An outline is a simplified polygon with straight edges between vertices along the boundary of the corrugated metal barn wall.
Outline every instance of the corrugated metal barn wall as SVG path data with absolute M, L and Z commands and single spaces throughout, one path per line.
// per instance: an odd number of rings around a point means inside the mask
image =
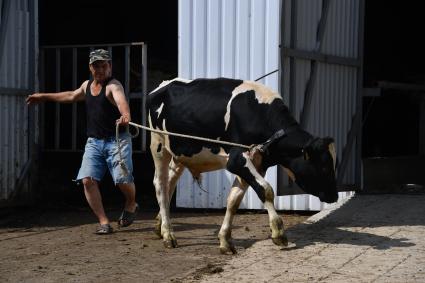
M 29 112 L 25 102 L 26 95 L 33 89 L 34 79 L 34 50 L 35 48 L 34 31 L 36 27 L 35 14 L 36 6 L 38 1 L 18 0 L 4 0 L 0 2 L 1 11 L 0 40 L 1 45 L 0 78 L 0 122 L 1 126 L 0 141 L 0 200 L 8 199 L 15 188 L 18 180 L 24 167 L 29 159 L 29 141 L 28 118 Z M 24 186 L 24 190 L 28 187 L 27 182 Z
M 178 36 L 179 62 L 179 76 L 184 78 L 193 79 L 201 77 L 228 77 L 253 80 L 279 68 L 280 18 L 280 10 L 285 1 L 273 0 L 179 0 L 179 32 Z M 195 183 L 189 173 L 185 172 L 178 184 L 176 198 L 178 207 L 206 208 L 221 208 L 226 206 L 226 198 L 234 177 L 225 170 L 203 174 L 202 189 Z M 276 209 L 301 210 L 319 210 L 327 206 L 314 197 L 305 194 L 290 196 L 276 196 L 275 201 Z M 253 190 L 249 188 L 241 204 L 241 208 L 256 209 L 264 208 Z M 316 26 L 322 8 L 321 1 L 300 1 L 306 3 L 306 8 L 312 16 L 316 14 Z M 275 90 L 279 91 L 279 75 L 275 73 L 260 81 Z M 266 179 L 276 191 L 277 185 L 277 170 L 274 166 L 267 171 Z M 344 86 L 351 83 L 351 73 L 346 70 L 338 70 L 343 72 L 343 77 L 337 80 L 346 80 Z M 320 116 L 317 122 L 315 118 L 308 125 L 309 130 L 316 126 L 322 129 L 314 123 L 326 123 Z M 298 32 L 310 32 L 311 37 L 316 35 L 316 29 L 310 28 Z M 287 88 L 282 87 L 284 100 L 288 102 Z M 313 133 L 321 135 L 326 131 L 315 128 Z M 311 105 L 323 105 L 323 100 L 313 101 Z M 328 74 L 322 76 L 334 76 L 332 67 Z M 340 193 L 341 198 L 347 196 L 352 193 Z M 305 82 L 300 78 L 298 82 L 305 87 Z M 327 48 L 338 49 L 338 46 L 331 45 Z M 343 95 L 350 96 L 351 89 Z M 329 87 L 331 83 L 329 79 L 325 85 Z M 321 113 L 313 113 L 314 118 Z M 334 95 L 340 89 L 335 88 Z M 328 97 L 327 101 L 331 101 L 333 97 Z M 324 91 L 323 86 L 317 90 Z M 295 113 L 299 116 L 299 108 Z M 331 136 L 334 131 L 326 134 Z M 348 104 L 350 109 L 354 105 Z M 307 9 L 308 3 L 312 6 Z
M 227 77 L 253 80 L 279 68 L 279 16 L 280 0 L 243 1 L 233 0 L 179 0 L 179 63 L 178 72 L 180 77 L 191 79 L 202 77 Z M 234 177 L 229 173 L 223 170 L 203 174 L 203 189 L 209 192 L 205 192 L 195 184 L 190 174 L 186 171 L 181 178 L 177 187 L 177 206 L 182 207 L 211 208 L 221 208 L 226 206 L 226 199 Z M 262 209 L 262 204 L 253 190 L 248 188 L 247 194 L 241 204 L 241 208 Z M 278 92 L 278 74 L 276 73 L 260 81 Z M 266 179 L 276 188 L 276 168 L 270 168 L 267 172 Z
M 301 113 L 304 104 L 308 83 L 315 84 L 311 91 L 311 101 L 308 118 L 305 122 L 305 128 L 312 133 L 319 136 L 331 136 L 336 140 L 338 158 L 342 157 L 344 147 L 347 143 L 347 138 L 356 112 L 358 93 L 358 70 L 360 63 L 358 59 L 359 55 L 359 26 L 360 0 L 349 0 L 327 1 L 328 7 L 324 10 L 325 1 L 299 0 L 300 1 L 283 0 L 283 16 L 285 21 L 283 35 L 283 46 L 290 47 L 294 50 L 311 51 L 339 59 L 340 60 L 317 61 L 313 75 L 312 60 L 299 56 L 294 58 L 289 56 L 284 58 L 284 80 L 283 87 L 284 99 L 289 101 L 291 110 L 299 122 L 301 118 Z M 355 150 L 351 150 L 345 172 L 342 179 L 342 184 L 355 184 L 355 170 L 356 154 Z M 318 41 L 318 26 L 322 18 L 326 18 L 324 26 L 322 41 Z M 291 65 L 291 57 L 294 60 Z M 314 79 L 314 83 L 308 81 Z

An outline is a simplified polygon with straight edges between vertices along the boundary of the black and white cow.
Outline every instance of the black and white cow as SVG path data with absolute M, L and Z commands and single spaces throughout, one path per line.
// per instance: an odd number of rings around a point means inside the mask
M 284 167 L 290 176 L 305 192 L 319 197 L 321 201 L 331 203 L 338 200 L 335 178 L 335 148 L 332 138 L 317 138 L 302 129 L 290 113 L 279 94 L 259 83 L 225 78 L 186 80 L 177 78 L 170 81 L 166 81 L 148 95 L 147 106 L 149 123 L 152 128 L 201 137 L 247 145 L 254 145 L 251 150 L 238 147 L 188 139 L 151 132 L 151 143 L 150 147 L 155 165 L 154 185 L 160 209 L 156 228 L 158 235 L 162 237 L 166 247 L 177 247 L 177 242 L 170 222 L 169 205 L 178 179 L 186 167 L 196 179 L 204 172 L 225 168 L 236 176 L 227 200 L 226 214 L 218 236 L 222 253 L 236 252 L 231 240 L 231 223 L 247 188 L 251 186 L 263 203 L 268 212 L 273 242 L 277 245 L 287 245 L 287 239 L 284 232 L 282 219 L 277 214 L 274 207 L 274 194 L 271 186 L 264 178 L 267 168 L 278 164 Z

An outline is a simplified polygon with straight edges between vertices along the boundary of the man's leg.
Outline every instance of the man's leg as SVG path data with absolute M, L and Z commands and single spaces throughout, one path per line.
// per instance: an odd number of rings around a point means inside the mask
M 97 217 L 101 225 L 105 224 L 109 224 L 109 220 L 106 215 L 103 207 L 101 194 L 100 193 L 98 183 L 97 181 L 89 177 L 85 177 L 87 178 L 83 178 L 83 182 L 85 195 L 88 202 L 91 208 Z
M 129 212 L 133 212 L 132 213 L 136 210 L 137 203 L 136 205 L 136 195 L 135 184 L 133 183 L 120 183 L 122 184 L 117 184 L 119 188 L 124 195 L 125 199 L 125 204 L 124 209 Z
M 127 134 L 123 134 L 119 140 L 120 146 L 116 145 L 116 141 L 109 142 L 107 147 L 108 149 L 108 155 L 105 159 L 114 182 L 119 188 L 124 195 L 125 201 L 124 209 L 118 220 L 118 225 L 121 227 L 126 227 L 132 224 L 135 219 L 137 210 L 136 195 L 134 180 L 132 173 L 133 169 L 132 156 L 132 145 L 131 136 Z

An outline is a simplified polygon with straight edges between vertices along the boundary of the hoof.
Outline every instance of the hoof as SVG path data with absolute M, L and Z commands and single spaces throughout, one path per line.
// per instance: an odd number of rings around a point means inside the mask
M 228 247 L 220 247 L 220 253 L 223 254 L 236 254 L 237 252 L 234 246 L 230 246 Z
M 176 248 L 178 247 L 177 242 L 174 238 L 173 240 L 164 240 L 164 242 L 163 242 L 165 247 L 168 248 Z
M 281 237 L 273 238 L 272 239 L 273 243 L 278 246 L 286 246 L 284 247 L 288 246 L 288 240 L 286 236 L 287 235 L 282 235 Z
M 161 226 L 162 222 L 161 219 L 160 214 L 158 214 L 155 219 L 157 220 L 154 227 L 154 232 L 159 238 L 163 238 L 161 232 Z
M 161 225 L 155 225 L 154 232 L 159 238 L 162 238 L 161 231 Z

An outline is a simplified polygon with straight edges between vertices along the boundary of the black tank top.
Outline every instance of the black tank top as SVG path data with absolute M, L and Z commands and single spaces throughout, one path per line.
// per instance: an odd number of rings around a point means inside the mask
M 103 85 L 99 95 L 93 96 L 91 92 L 91 85 L 94 80 L 90 80 L 87 85 L 85 99 L 87 118 L 87 136 L 102 139 L 115 136 L 115 129 L 116 121 L 121 115 L 117 107 L 110 102 L 106 96 L 106 85 L 114 78 L 108 78 Z M 119 133 L 126 131 L 126 127 L 120 126 Z

